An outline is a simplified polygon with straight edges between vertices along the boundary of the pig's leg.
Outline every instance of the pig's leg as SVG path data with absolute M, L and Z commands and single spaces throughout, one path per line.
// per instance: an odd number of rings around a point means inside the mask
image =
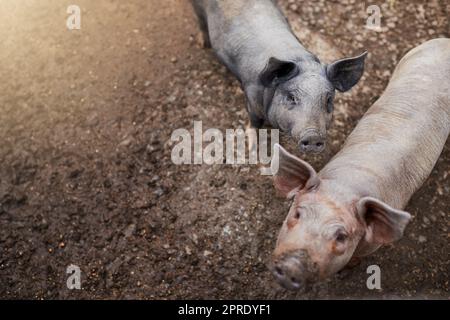
M 210 42 L 208 26 L 207 19 L 204 9 L 194 0 L 190 2 L 192 2 L 194 10 L 197 16 L 198 24 L 200 28 L 202 35 L 202 40 L 203 40 L 201 44 L 203 48 L 211 48 L 211 44 Z
M 202 44 L 201 44 L 203 48 L 211 48 L 211 44 L 207 25 L 206 20 L 202 19 L 199 20 L 199 25 L 201 30 L 202 36 Z
M 248 137 L 249 151 L 250 152 L 256 152 L 257 148 L 258 139 L 255 128 L 252 125 L 250 120 L 246 126 L 246 136 Z
M 248 138 L 249 148 L 250 152 L 256 152 L 257 148 L 258 140 L 257 129 L 263 128 L 262 127 L 265 121 L 258 117 L 253 113 L 252 113 L 250 105 L 248 103 L 247 108 L 249 115 L 249 121 L 246 127 L 247 136 Z M 251 130 L 255 131 L 254 134 L 250 134 L 249 131 Z
M 249 115 L 250 125 L 254 128 L 259 129 L 263 127 L 265 120 L 258 115 L 258 110 L 261 110 L 258 106 L 259 97 L 263 94 L 258 86 L 252 85 L 248 85 L 244 84 L 243 87 L 247 101 L 246 108 Z

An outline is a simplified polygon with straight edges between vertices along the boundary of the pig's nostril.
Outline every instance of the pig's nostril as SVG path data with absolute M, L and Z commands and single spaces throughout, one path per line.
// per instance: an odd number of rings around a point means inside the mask
M 294 277 L 291 277 L 290 280 L 291 280 L 291 284 L 294 288 L 298 289 L 300 286 L 300 281 L 298 281 L 298 279 Z
M 283 276 L 283 270 L 279 267 L 275 267 L 275 273 L 280 276 Z
M 323 142 L 319 142 L 316 144 L 317 147 L 321 147 L 325 144 Z
M 308 146 L 309 145 L 309 141 L 305 140 L 301 141 L 301 144 L 304 146 Z

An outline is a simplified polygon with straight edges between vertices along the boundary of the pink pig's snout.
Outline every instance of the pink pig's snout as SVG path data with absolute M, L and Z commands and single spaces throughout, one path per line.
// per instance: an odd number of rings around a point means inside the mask
M 296 250 L 294 251 L 290 251 L 278 257 L 275 257 L 272 266 L 272 271 L 278 283 L 286 289 L 295 290 L 303 289 L 316 278 L 318 268 L 315 263 L 313 263 L 305 250 Z

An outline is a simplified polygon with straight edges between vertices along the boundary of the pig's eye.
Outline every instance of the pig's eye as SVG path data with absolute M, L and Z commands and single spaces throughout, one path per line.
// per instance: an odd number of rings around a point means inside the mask
M 295 104 L 297 101 L 296 96 L 290 93 L 288 93 L 286 98 L 287 102 L 291 104 Z
M 299 219 L 301 215 L 300 210 L 297 210 L 295 213 L 294 218 L 298 220 Z
M 336 238 L 335 238 L 337 242 L 341 243 L 345 242 L 348 238 L 348 234 L 342 231 L 338 231 L 336 235 Z

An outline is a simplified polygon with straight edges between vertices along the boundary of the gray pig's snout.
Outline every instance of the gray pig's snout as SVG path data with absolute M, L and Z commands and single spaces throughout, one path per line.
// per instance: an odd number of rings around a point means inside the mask
M 299 146 L 301 151 L 307 153 L 309 152 L 318 153 L 323 151 L 325 147 L 325 139 L 318 131 L 314 130 L 309 130 L 305 132 L 305 133 L 300 139 Z

